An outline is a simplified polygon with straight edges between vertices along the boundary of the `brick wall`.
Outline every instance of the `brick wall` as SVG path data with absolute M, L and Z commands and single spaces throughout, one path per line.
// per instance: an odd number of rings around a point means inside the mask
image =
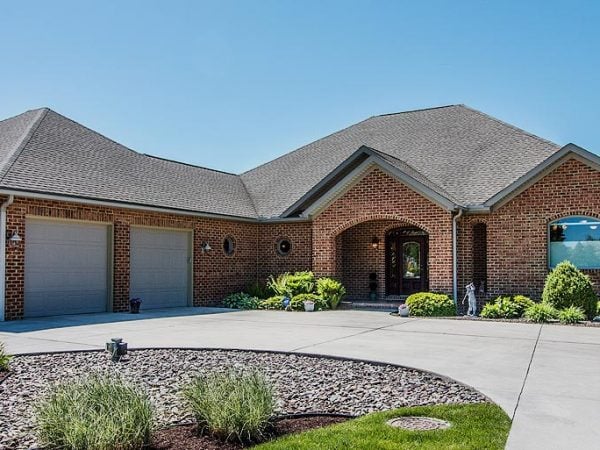
M 574 215 L 584 215 L 600 218 L 600 172 L 574 159 L 570 159 L 490 215 L 488 219 L 488 289 L 492 294 L 519 293 L 539 298 L 548 272 L 547 259 L 547 227 L 549 222 L 565 216 Z M 600 270 L 586 270 L 594 282 L 597 291 L 600 292 Z
M 7 320 L 22 318 L 24 306 L 24 273 L 25 257 L 24 252 L 27 235 L 25 224 L 26 216 L 33 216 L 110 223 L 113 227 L 114 262 L 113 269 L 113 311 L 124 311 L 128 309 L 129 291 L 129 235 L 131 225 L 186 229 L 194 231 L 193 248 L 193 302 L 194 306 L 218 304 L 227 293 L 240 290 L 257 279 L 257 271 L 256 267 L 259 223 L 252 223 L 200 218 L 171 214 L 157 213 L 43 200 L 17 198 L 7 211 L 7 231 L 17 231 L 23 239 L 19 244 L 6 246 L 6 300 L 5 315 Z M 225 236 L 233 236 L 236 242 L 236 249 L 232 256 L 225 255 L 222 244 Z M 201 242 L 209 242 L 213 250 L 207 253 L 201 253 Z
M 373 221 L 395 221 L 418 227 L 429 233 L 429 281 L 431 290 L 450 293 L 452 289 L 452 218 L 451 213 L 438 206 L 377 168 L 373 168 L 359 181 L 318 215 L 313 219 L 313 270 L 319 275 L 330 275 L 342 277 L 343 266 L 338 255 L 343 244 L 343 238 L 336 238 L 343 232 L 364 222 Z M 385 259 L 382 251 L 381 258 Z
M 257 264 L 259 279 L 265 281 L 269 275 L 290 272 L 308 270 L 312 270 L 312 230 L 310 222 L 295 222 L 291 223 L 265 223 L 260 225 L 258 247 L 259 251 Z M 279 240 L 284 238 L 288 239 L 292 245 L 291 251 L 285 256 L 281 255 L 277 250 L 276 245 Z

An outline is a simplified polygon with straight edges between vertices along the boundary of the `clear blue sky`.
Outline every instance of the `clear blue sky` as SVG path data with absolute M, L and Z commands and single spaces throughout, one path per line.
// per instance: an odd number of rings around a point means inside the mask
M 462 102 L 561 144 L 573 142 L 600 154 L 600 1 L 326 1 L 118 1 L 48 1 L 20 2 L 0 0 L 0 117 L 4 118 L 40 106 L 50 107 L 138 151 L 238 173 L 372 115 Z

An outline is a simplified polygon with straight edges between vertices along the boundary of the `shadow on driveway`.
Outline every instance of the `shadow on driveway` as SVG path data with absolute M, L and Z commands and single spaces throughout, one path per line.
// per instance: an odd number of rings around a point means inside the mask
M 14 321 L 0 322 L 0 332 L 11 333 L 21 333 L 44 330 L 76 326 L 87 325 L 124 322 L 157 318 L 180 317 L 199 315 L 218 314 L 234 312 L 239 310 L 234 309 L 210 307 L 184 307 L 182 308 L 165 308 L 142 311 L 138 314 L 122 313 L 99 313 L 55 316 L 34 318 Z

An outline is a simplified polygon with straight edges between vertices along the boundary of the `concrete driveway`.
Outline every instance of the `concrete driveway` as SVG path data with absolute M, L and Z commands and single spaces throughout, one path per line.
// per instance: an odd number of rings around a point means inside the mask
M 110 337 L 123 337 L 131 347 L 212 347 L 275 350 L 333 355 L 389 362 L 434 371 L 473 386 L 498 403 L 514 419 L 507 449 L 598 449 L 600 434 L 600 328 L 568 327 L 562 326 L 433 319 L 403 319 L 380 312 L 354 311 L 331 311 L 315 313 L 294 313 L 275 311 L 234 311 L 215 308 L 183 308 L 154 311 L 137 316 L 126 314 L 101 314 L 59 317 L 0 323 L 0 340 L 5 342 L 9 352 L 18 353 L 101 348 Z

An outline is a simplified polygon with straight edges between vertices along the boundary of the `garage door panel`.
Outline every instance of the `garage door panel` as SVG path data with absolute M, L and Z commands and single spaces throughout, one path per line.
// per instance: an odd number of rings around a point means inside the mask
M 28 219 L 26 223 L 25 256 L 25 315 L 31 317 L 64 314 L 73 314 L 106 311 L 108 296 L 108 229 L 106 225 L 102 225 Z
M 130 234 L 130 296 L 142 298 L 142 308 L 147 309 L 169 307 L 187 306 L 190 289 L 190 269 L 191 245 L 190 232 L 185 231 L 132 227 Z

